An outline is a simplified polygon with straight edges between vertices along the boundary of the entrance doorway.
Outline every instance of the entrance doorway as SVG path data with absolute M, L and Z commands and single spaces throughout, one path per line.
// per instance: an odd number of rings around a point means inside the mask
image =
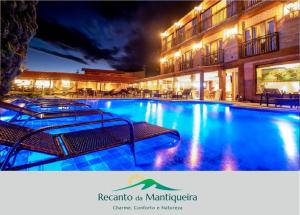
M 235 101 L 238 94 L 238 68 L 235 68 L 231 69 L 227 69 L 226 72 L 226 85 L 225 87 L 226 91 L 225 96 L 225 100 L 230 101 Z

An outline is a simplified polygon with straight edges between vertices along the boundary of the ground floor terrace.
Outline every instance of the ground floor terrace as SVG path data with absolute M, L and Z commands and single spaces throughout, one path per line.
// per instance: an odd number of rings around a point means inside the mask
M 133 84 L 132 86 L 141 89 L 146 89 L 154 91 L 166 92 L 170 91 L 178 93 L 191 92 L 187 98 L 206 100 L 244 101 L 259 102 L 262 93 L 269 89 L 272 89 L 281 94 L 292 95 L 299 94 L 300 90 L 300 63 L 296 60 L 294 55 L 290 57 L 262 60 L 264 59 L 256 59 L 258 60 L 234 65 L 216 65 L 212 66 L 195 68 L 188 70 L 164 74 L 154 77 L 150 77 Z

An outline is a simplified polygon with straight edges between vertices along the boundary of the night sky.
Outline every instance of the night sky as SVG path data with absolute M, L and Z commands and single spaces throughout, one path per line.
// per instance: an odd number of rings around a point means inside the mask
M 130 71 L 146 70 L 147 76 L 154 75 L 159 73 L 160 42 L 160 33 L 179 19 L 199 3 L 194 1 L 176 2 L 98 2 L 94 1 L 86 2 L 48 2 L 42 1 L 38 3 L 37 12 L 37 20 L 39 28 L 36 35 L 31 42 L 26 63 L 28 69 L 43 71 L 72 72 L 80 71 L 82 67 L 89 68 L 108 69 Z

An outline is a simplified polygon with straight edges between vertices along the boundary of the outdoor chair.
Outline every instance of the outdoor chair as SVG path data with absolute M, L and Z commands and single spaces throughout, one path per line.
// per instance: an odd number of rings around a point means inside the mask
M 95 109 L 88 109 L 72 110 L 52 111 L 44 111 L 38 112 L 25 107 L 21 107 L 17 105 L 10 103 L 0 101 L 0 108 L 1 108 L 17 112 L 17 114 L 9 121 L 15 121 L 22 120 L 22 116 L 25 115 L 29 116 L 29 119 L 35 118 L 38 119 L 49 119 L 65 117 L 74 117 L 91 115 L 95 115 L 100 114 L 102 117 L 104 113 L 105 114 L 111 115 L 111 113 L 102 111 L 103 110 Z
M 15 170 L 28 168 L 71 158 L 90 153 L 127 144 L 129 144 L 136 164 L 135 142 L 146 139 L 166 134 L 170 134 L 175 135 L 180 141 L 180 134 L 175 130 L 161 127 L 143 122 L 137 122 L 133 123 L 125 119 L 119 118 L 75 123 L 43 127 L 36 130 L 7 122 L 0 121 L 0 145 L 9 146 L 4 148 L 7 152 L 4 159 L 0 159 L 1 165 L 1 170 Z M 30 163 L 14 165 L 17 154 L 22 150 L 28 150 L 34 152 L 38 152 L 52 155 L 50 158 Z M 70 127 L 74 127 L 99 124 L 100 127 L 91 129 L 72 132 L 55 134 L 46 133 L 45 131 Z M 123 124 L 103 126 L 104 124 L 122 122 Z

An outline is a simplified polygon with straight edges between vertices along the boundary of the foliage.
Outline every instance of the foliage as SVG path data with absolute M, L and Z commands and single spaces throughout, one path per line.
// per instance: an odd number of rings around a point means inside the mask
M 1 1 L 1 62 L 0 85 L 0 98 L 4 96 L 10 89 L 12 80 L 20 74 L 20 68 L 22 63 L 26 56 L 27 51 L 29 42 L 36 32 L 37 27 L 36 20 L 36 1 L 18 1 L 14 0 L 12 1 Z

